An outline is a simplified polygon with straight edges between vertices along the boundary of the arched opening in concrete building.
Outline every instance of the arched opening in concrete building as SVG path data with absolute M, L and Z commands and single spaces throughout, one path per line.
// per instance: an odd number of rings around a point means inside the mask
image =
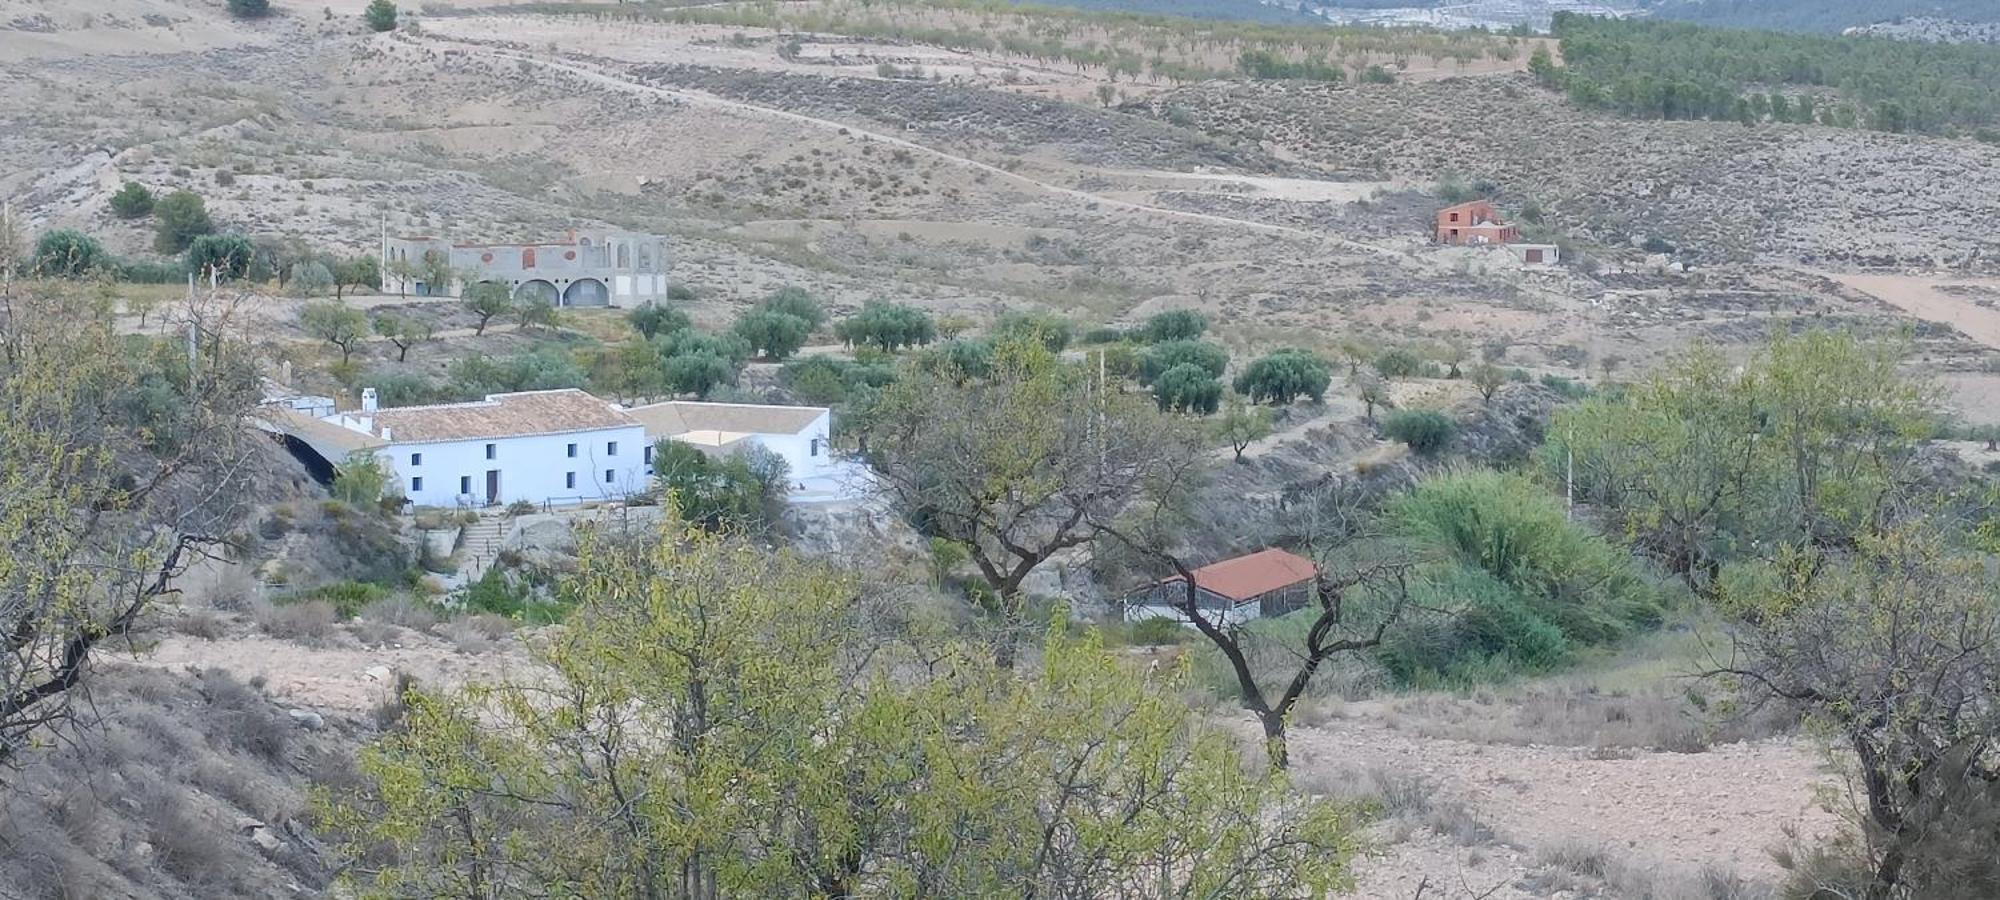
M 561 305 L 573 307 L 603 307 L 609 305 L 609 291 L 604 283 L 594 278 L 583 278 L 572 282 L 563 293 Z
M 517 303 L 523 303 L 540 300 L 555 306 L 560 300 L 560 293 L 554 284 L 545 280 L 536 279 L 523 282 L 515 289 L 514 298 Z

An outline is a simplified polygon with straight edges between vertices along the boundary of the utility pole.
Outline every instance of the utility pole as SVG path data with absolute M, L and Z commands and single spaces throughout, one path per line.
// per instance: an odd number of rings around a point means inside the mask
M 1574 504 L 1574 429 L 1573 424 L 1567 431 L 1565 439 L 1565 466 L 1566 520 L 1573 520 Z

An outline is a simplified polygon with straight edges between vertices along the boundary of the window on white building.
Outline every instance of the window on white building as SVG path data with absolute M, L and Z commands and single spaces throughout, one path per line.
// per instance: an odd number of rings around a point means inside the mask
M 604 482 L 608 484 L 615 482 L 615 470 L 607 469 L 604 473 Z
M 410 485 L 410 489 L 411 493 L 420 493 L 423 489 L 423 479 L 420 477 L 412 477 Z
M 575 443 L 568 443 L 566 449 L 566 455 L 570 458 L 575 458 L 578 454 L 578 445 Z
M 618 443 L 615 441 L 607 442 L 607 456 L 616 456 L 618 449 Z
M 576 472 L 566 472 L 566 488 L 573 489 L 576 487 Z
M 422 453 L 412 453 L 410 456 L 410 465 L 414 467 L 422 464 Z
M 484 445 L 485 458 L 489 460 L 496 459 L 497 449 L 497 445 L 493 443 L 488 443 Z
M 471 483 L 472 481 L 470 476 L 461 476 L 460 482 L 459 493 L 463 495 L 469 495 L 471 492 Z

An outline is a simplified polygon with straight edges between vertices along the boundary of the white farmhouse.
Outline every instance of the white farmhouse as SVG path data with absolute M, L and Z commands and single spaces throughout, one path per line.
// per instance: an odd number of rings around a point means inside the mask
M 682 440 L 717 456 L 759 445 L 784 458 L 790 467 L 793 500 L 810 500 L 839 494 L 851 467 L 832 458 L 828 408 L 673 402 L 626 408 L 576 389 L 493 394 L 480 401 L 379 409 L 372 389 L 363 391 L 360 410 L 315 416 L 282 399 L 262 407 L 259 425 L 281 436 L 321 479 L 330 479 L 333 467 L 356 453 L 372 453 L 393 476 L 393 491 L 419 506 L 480 507 L 524 501 L 538 505 L 563 505 L 625 497 L 650 490 L 653 443 L 661 439 Z
M 712 456 L 727 455 L 753 443 L 786 459 L 793 483 L 810 483 L 834 475 L 839 468 L 831 453 L 831 420 L 828 408 L 814 407 L 671 401 L 625 409 L 631 417 L 643 425 L 649 440 L 669 438 L 699 447 Z

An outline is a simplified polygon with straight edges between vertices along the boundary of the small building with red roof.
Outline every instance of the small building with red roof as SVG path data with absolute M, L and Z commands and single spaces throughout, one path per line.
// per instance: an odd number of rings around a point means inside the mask
M 1311 603 L 1319 570 L 1311 560 L 1278 548 L 1269 548 L 1257 552 L 1223 560 L 1192 570 L 1198 608 L 1204 617 L 1219 624 L 1239 624 L 1253 619 L 1282 615 L 1302 608 Z M 1150 618 L 1170 618 L 1189 623 L 1185 610 L 1187 594 L 1186 580 L 1177 575 L 1143 587 L 1125 599 L 1125 617 L 1129 622 Z

